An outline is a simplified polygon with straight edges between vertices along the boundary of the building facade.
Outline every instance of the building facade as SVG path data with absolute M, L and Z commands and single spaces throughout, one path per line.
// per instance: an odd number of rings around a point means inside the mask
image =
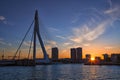
M 91 59 L 91 55 L 90 54 L 86 54 L 86 60 L 90 60 Z
M 76 62 L 76 49 L 75 48 L 71 48 L 71 58 L 72 62 Z
M 79 47 L 75 49 L 77 50 L 76 51 L 77 57 L 76 57 L 78 62 L 82 62 L 82 49 L 83 48 Z
M 120 54 L 111 54 L 111 61 L 114 63 L 120 63 Z
M 52 60 L 58 60 L 58 49 L 59 48 L 56 47 L 52 48 Z
M 109 60 L 109 55 L 107 54 L 103 54 L 104 60 L 106 62 L 110 61 Z

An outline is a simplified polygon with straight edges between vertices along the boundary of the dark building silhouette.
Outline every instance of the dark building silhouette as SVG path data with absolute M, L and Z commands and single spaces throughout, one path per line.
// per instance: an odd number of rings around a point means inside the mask
M 107 54 L 103 54 L 104 60 L 106 62 L 111 61 L 109 59 L 109 55 Z
M 111 55 L 111 61 L 114 63 L 120 63 L 120 54 L 114 54 L 116 53 L 112 54 Z
M 90 54 L 86 54 L 86 57 L 84 62 L 87 64 L 90 63 L 91 57 L 91 55 Z
M 71 58 L 72 62 L 75 62 L 76 60 L 76 49 L 75 48 L 71 48 Z
M 86 60 L 89 61 L 91 59 L 91 55 L 90 54 L 86 54 Z
M 52 48 L 52 60 L 58 60 L 58 49 L 59 48 L 56 47 Z
M 100 57 L 96 56 L 95 59 L 96 60 L 100 61 L 102 59 Z
M 76 49 L 77 56 L 76 59 L 77 57 L 77 62 L 82 62 L 82 49 L 83 48 L 79 47 L 77 48 Z
M 71 58 L 72 62 L 82 62 L 82 48 L 80 47 L 76 48 L 71 48 Z

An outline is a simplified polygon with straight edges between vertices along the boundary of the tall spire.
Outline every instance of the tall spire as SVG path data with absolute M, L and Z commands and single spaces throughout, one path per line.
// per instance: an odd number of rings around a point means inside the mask
M 34 22 L 35 20 L 34 27 L 34 37 L 33 50 L 33 59 L 35 62 L 36 58 L 36 35 L 38 24 L 38 11 L 36 9 L 35 13 Z
M 42 40 L 41 36 L 39 32 L 39 24 L 38 15 L 38 11 L 36 9 L 35 14 L 34 22 L 35 20 L 34 29 L 34 38 L 33 51 L 33 60 L 36 61 L 36 37 L 38 37 L 39 42 L 41 46 L 43 54 L 44 54 L 44 62 L 48 63 L 49 61 L 46 50 L 45 49 L 44 44 Z

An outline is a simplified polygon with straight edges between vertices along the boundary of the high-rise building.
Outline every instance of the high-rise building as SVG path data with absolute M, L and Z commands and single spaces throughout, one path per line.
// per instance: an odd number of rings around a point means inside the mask
M 72 62 L 75 62 L 76 60 L 76 49 L 75 48 L 71 48 L 71 58 Z
M 83 48 L 80 47 L 76 48 L 77 57 L 76 57 L 78 62 L 82 62 L 82 49 Z
M 76 48 L 71 48 L 71 60 L 74 62 L 82 62 L 82 48 L 80 47 Z
M 58 49 L 59 48 L 56 47 L 52 48 L 52 60 L 58 60 Z

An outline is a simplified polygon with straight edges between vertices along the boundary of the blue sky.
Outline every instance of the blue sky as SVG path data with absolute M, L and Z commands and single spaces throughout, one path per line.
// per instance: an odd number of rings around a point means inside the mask
M 119 37 L 120 29 L 120 1 L 118 0 L 67 0 L 1 0 L 0 3 L 0 52 L 2 55 L 2 50 L 5 49 L 7 55 L 7 53 L 9 53 L 13 54 L 18 46 L 29 26 L 32 22 L 34 17 L 34 13 L 36 9 L 39 11 L 39 15 L 40 23 L 42 23 L 41 34 L 43 34 L 43 37 L 47 36 L 46 41 L 46 49 L 48 50 L 52 47 L 57 46 L 60 50 L 60 57 L 70 57 L 69 53 L 70 55 L 69 49 L 73 47 L 83 47 L 83 51 L 84 55 L 87 53 L 89 53 L 95 56 L 99 56 L 106 52 L 109 53 L 119 53 L 120 51 L 120 35 Z M 26 46 L 28 45 L 30 41 L 29 36 L 25 41 L 23 45 Z

